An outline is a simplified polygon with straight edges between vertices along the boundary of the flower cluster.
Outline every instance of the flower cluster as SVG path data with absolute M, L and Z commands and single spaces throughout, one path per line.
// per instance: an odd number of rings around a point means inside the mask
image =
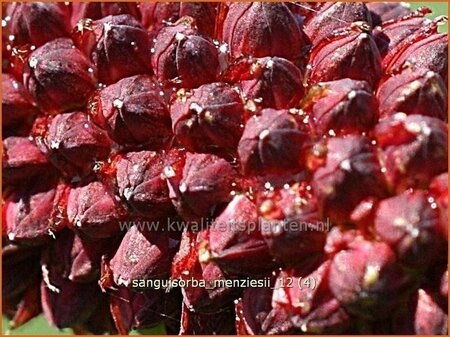
M 164 324 L 167 334 L 447 334 L 448 151 L 447 113 L 448 105 L 448 35 L 437 32 L 443 17 L 430 20 L 428 8 L 412 11 L 400 3 L 324 2 L 92 2 L 88 3 L 16 2 L 3 5 L 2 31 L 3 191 L 2 263 L 3 267 L 3 312 L 11 318 L 11 328 L 18 327 L 42 312 L 51 325 L 84 334 L 123 333 Z M 152 223 L 185 223 L 181 229 L 122 226 L 131 223 Z M 180 284 L 184 286 L 142 286 L 150 284 Z M 247 279 L 246 287 L 229 286 Z

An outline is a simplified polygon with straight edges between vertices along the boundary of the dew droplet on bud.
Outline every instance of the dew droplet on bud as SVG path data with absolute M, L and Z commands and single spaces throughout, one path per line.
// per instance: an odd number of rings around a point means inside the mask
M 259 139 L 262 140 L 267 137 L 270 133 L 271 132 L 267 129 L 264 129 L 259 135 Z
M 166 178 L 172 178 L 176 176 L 176 174 L 172 166 L 167 166 L 163 169 L 163 173 L 165 177 Z
M 35 68 L 37 65 L 38 61 L 35 57 L 31 57 L 29 61 L 29 65 L 31 68 Z
M 118 98 L 114 100 L 113 103 L 113 107 L 118 108 L 116 109 L 121 109 L 123 106 L 123 101 L 119 98 Z
M 189 109 L 194 111 L 198 114 L 202 112 L 203 110 L 203 109 L 198 103 L 194 102 L 189 105 Z
M 103 26 L 105 33 L 109 33 L 107 32 L 111 31 L 112 27 L 110 22 L 105 22 L 103 25 Z
M 183 34 L 179 32 L 178 31 L 175 35 L 175 39 L 178 41 L 181 41 L 187 37 Z
M 185 193 L 187 190 L 187 185 L 184 183 L 182 183 L 181 185 L 180 183 L 179 190 L 181 193 Z

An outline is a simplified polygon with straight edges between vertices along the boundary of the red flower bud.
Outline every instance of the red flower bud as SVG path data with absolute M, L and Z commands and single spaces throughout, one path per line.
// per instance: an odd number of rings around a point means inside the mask
M 31 186 L 25 186 L 13 194 L 10 198 L 5 201 L 4 210 L 4 224 L 6 233 L 10 241 L 30 245 L 39 245 L 48 242 L 53 234 L 65 226 L 65 206 L 67 195 L 67 186 L 61 183 L 56 183 L 54 178 L 47 181 L 40 181 L 35 183 Z
M 309 59 L 309 63 L 307 67 L 307 74 L 308 82 L 313 84 L 324 81 L 329 81 L 347 78 L 355 80 L 363 80 L 367 82 L 372 86 L 376 84 L 382 74 L 380 54 L 371 34 L 365 30 L 369 29 L 363 25 L 361 29 L 356 26 L 354 28 L 339 32 L 316 45 L 312 50 Z
M 205 257 L 204 243 L 207 238 L 207 231 L 202 231 L 194 233 L 186 229 L 182 235 L 179 249 L 173 260 L 172 267 L 172 279 L 195 280 L 205 282 L 205 287 L 194 286 L 190 285 L 182 289 L 183 297 L 183 302 L 189 311 L 205 313 L 218 312 L 225 306 L 231 303 L 236 291 L 231 288 L 225 287 L 215 284 L 216 281 L 226 279 L 225 274 L 217 264 L 212 261 L 206 261 Z
M 34 141 L 24 137 L 9 137 L 3 140 L 3 150 L 2 171 L 2 175 L 5 183 L 12 184 L 17 184 L 24 185 L 37 176 L 51 173 L 53 169 L 51 165 L 43 153 L 39 149 L 34 142 Z
M 448 333 L 448 314 L 437 303 L 431 291 L 423 289 L 418 289 L 417 291 L 408 302 L 406 307 L 401 308 L 398 314 L 394 318 L 394 329 L 397 334 L 437 335 L 444 335 Z
M 111 2 L 75 2 L 71 3 L 72 9 L 71 23 L 72 27 L 76 26 L 78 22 L 82 19 L 88 19 L 97 20 L 110 15 L 114 15 L 129 14 L 138 19 L 139 19 L 140 15 L 138 8 L 137 3 L 129 2 Z
M 378 105 L 370 87 L 365 81 L 357 81 L 349 79 L 343 79 L 329 82 L 322 82 L 311 88 L 302 104 L 302 108 L 312 119 L 312 123 L 316 132 L 320 135 L 325 135 L 331 132 L 336 135 L 365 132 L 372 128 L 378 119 Z
M 187 153 L 186 160 L 183 170 L 182 179 L 178 183 L 172 179 L 168 180 L 172 200 L 179 215 L 186 220 L 195 222 L 201 220 L 202 217 L 208 217 L 219 206 L 227 202 L 231 199 L 232 184 L 236 175 L 230 163 L 223 159 L 211 154 L 197 154 Z
M 271 108 L 282 109 L 294 106 L 297 106 L 304 93 L 303 80 L 303 76 L 300 70 L 291 62 L 285 59 L 278 57 L 266 57 L 261 59 L 248 58 L 240 59 L 229 67 L 224 75 L 224 79 L 228 82 L 237 83 L 246 99 L 263 108 Z
M 101 258 L 103 254 L 111 253 L 117 246 L 114 240 L 96 240 L 94 241 L 81 238 L 70 230 L 65 230 L 60 233 L 55 241 L 44 251 L 43 258 L 46 264 L 50 264 L 59 271 L 61 276 L 73 282 L 80 283 L 88 283 L 96 281 L 100 275 L 100 268 Z
M 200 87 L 189 92 L 181 91 L 177 93 L 176 98 L 171 107 L 172 124 L 174 132 L 178 140 L 191 151 L 206 152 L 212 151 L 216 147 L 233 150 L 236 148 L 242 133 L 242 128 L 244 109 L 243 102 L 239 94 L 232 88 L 224 83 L 211 83 Z
M 38 47 L 54 39 L 62 37 L 68 37 L 70 32 L 70 7 L 66 4 L 53 2 L 33 2 L 31 3 L 21 2 L 10 3 L 6 14 L 10 17 L 9 28 L 10 32 L 14 38 L 13 43 L 18 46 L 25 44 L 32 44 Z
M 152 232 L 145 228 L 140 229 L 135 225 L 128 230 L 123 239 L 117 251 L 110 261 L 110 266 L 115 284 L 122 286 L 133 288 L 137 288 L 135 283 L 143 280 L 147 280 L 152 278 L 161 279 L 167 278 L 170 274 L 172 259 L 178 246 L 178 241 L 171 238 L 167 232 Z
M 247 121 L 243 134 L 238 146 L 238 153 L 242 172 L 246 174 L 252 174 L 276 172 L 278 170 L 299 170 L 301 167 L 301 158 L 303 147 L 308 140 L 307 129 L 306 125 L 300 121 L 295 114 L 287 110 L 264 109 L 259 116 L 254 116 Z
M 38 111 L 31 97 L 20 82 L 17 81 L 14 77 L 9 74 L 2 74 L 2 114 L 3 132 L 7 131 L 9 130 L 5 130 L 23 123 L 27 123 L 30 119 L 34 117 Z
M 169 215 L 173 210 L 166 179 L 181 179 L 182 172 L 182 168 L 184 164 L 184 152 L 177 150 L 158 153 L 150 151 L 131 152 L 119 157 L 115 163 L 115 183 L 120 197 L 131 209 L 135 215 L 142 216 L 152 220 Z
M 442 18 L 438 18 L 412 33 L 394 48 L 390 49 L 388 54 L 384 57 L 382 65 L 387 74 L 397 73 L 409 67 L 429 70 L 438 73 L 446 84 L 448 76 L 448 39 L 447 34 L 441 33 L 437 34 L 437 27 Z
M 365 3 L 361 2 L 330 2 L 328 3 L 322 3 L 322 6 L 316 10 L 318 10 L 312 19 L 307 22 L 304 29 L 314 47 L 323 40 L 332 36 L 335 31 L 340 29 L 349 27 L 353 22 L 365 22 L 371 25 L 371 15 Z
M 275 56 L 283 57 L 290 60 L 297 60 L 308 46 L 308 40 L 306 36 L 300 28 L 294 16 L 287 6 L 283 3 L 248 2 L 250 3 L 230 3 L 226 17 L 223 23 L 223 28 L 222 35 L 223 39 L 229 46 L 232 57 L 236 58 L 243 55 L 256 57 Z
M 76 283 L 62 277 L 54 270 L 48 271 L 44 269 L 44 279 L 41 284 L 41 299 L 44 316 L 51 325 L 59 329 L 75 327 L 86 322 L 97 309 L 97 304 L 100 300 L 102 295 L 98 290 L 98 286 L 96 282 L 88 283 Z M 43 268 L 48 268 L 45 264 Z
M 168 81 L 177 86 L 190 89 L 216 80 L 219 70 L 218 51 L 210 39 L 202 35 L 196 28 L 195 20 L 190 17 L 182 17 L 173 25 L 162 28 L 156 37 L 154 44 L 154 51 L 151 58 L 153 69 L 159 81 Z
M 106 133 L 88 120 L 88 116 L 84 113 L 80 112 L 74 112 L 56 115 L 51 121 L 47 135 L 43 138 L 37 137 L 38 144 L 48 157 L 52 163 L 62 171 L 70 176 L 79 175 L 85 175 L 91 172 L 96 160 L 106 159 L 110 152 L 111 145 L 111 141 Z
M 375 215 L 374 228 L 377 235 L 384 241 L 393 247 L 402 262 L 411 266 L 421 268 L 429 266 L 430 262 L 439 255 L 444 247 L 444 241 L 439 231 L 439 214 L 435 205 L 429 202 L 426 194 L 421 191 L 411 192 L 407 191 L 394 197 L 386 199 L 381 201 Z
M 89 113 L 95 123 L 108 132 L 109 136 L 118 143 L 123 145 L 132 144 L 160 144 L 171 134 L 170 129 L 170 121 L 168 109 L 163 98 L 160 94 L 162 89 L 147 75 L 140 75 L 132 77 L 125 78 L 105 88 L 101 89 L 91 101 L 89 105 Z
M 387 21 L 393 20 L 405 16 L 412 12 L 409 8 L 409 4 L 405 3 L 385 2 L 374 2 L 372 3 L 366 3 L 367 8 L 369 9 L 372 20 L 373 26 L 378 26 Z
M 397 263 L 394 252 L 385 243 L 365 240 L 360 237 L 350 243 L 346 249 L 339 252 L 333 257 L 329 273 L 329 286 L 332 293 L 349 312 L 365 319 L 372 320 L 376 317 L 389 317 L 395 307 L 402 299 L 402 295 L 408 287 L 408 278 Z
M 138 21 L 133 16 L 126 14 L 121 15 L 111 15 L 95 21 L 88 19 L 81 20 L 76 26 L 73 35 L 77 45 L 91 60 L 95 69 L 94 69 L 99 81 L 104 84 L 111 84 L 125 77 L 146 73 L 150 73 L 150 43 L 148 34 Z
M 190 16 L 196 21 L 199 32 L 210 37 L 214 36 L 217 3 L 199 2 L 139 2 L 139 8 L 142 15 L 142 23 L 152 34 L 156 34 L 168 23 L 172 24 L 180 18 L 184 16 Z
M 242 195 L 235 196 L 225 209 L 215 220 L 209 229 L 207 241 L 200 243 L 200 249 L 199 256 L 202 262 L 211 260 L 218 264 L 224 271 L 230 275 L 249 275 L 251 276 L 260 275 L 271 270 L 274 266 L 267 246 L 261 234 L 255 205 L 246 197 Z
M 446 123 L 438 119 L 426 116 L 414 115 L 407 116 L 401 112 L 385 119 L 378 124 L 375 129 L 375 138 L 380 149 L 379 156 L 383 172 L 391 189 L 400 192 L 412 187 L 427 187 L 430 181 L 435 176 L 448 170 L 447 162 L 448 150 L 447 137 L 448 139 Z M 422 164 L 427 162 L 427 166 Z
M 446 85 L 440 76 L 435 72 L 424 69 L 418 69 L 414 71 L 405 70 L 398 75 L 389 78 L 379 86 L 377 93 L 381 117 L 391 116 L 398 112 L 402 112 L 408 115 L 416 114 L 429 116 L 438 118 L 443 120 L 447 120 L 448 96 Z
M 281 271 L 275 284 L 275 288 L 272 300 L 279 306 L 283 306 L 288 313 L 294 326 L 304 333 L 313 333 L 318 334 L 340 332 L 349 325 L 349 316 L 330 290 L 329 282 L 330 274 L 330 261 L 326 261 L 310 273 L 306 273 L 300 269 L 299 271 L 293 270 Z
M 317 201 L 311 190 L 311 186 L 304 182 L 278 188 L 273 191 L 269 189 L 261 193 L 258 197 L 257 202 L 261 225 L 261 231 L 265 241 L 269 248 L 270 252 L 277 260 L 285 265 L 294 266 L 305 261 L 315 254 L 319 254 L 323 251 L 326 235 L 329 225 L 322 222 L 319 216 L 317 208 Z
M 429 25 L 432 22 L 424 16 L 430 13 L 429 8 L 424 7 L 412 12 L 408 15 L 396 18 L 383 23 L 381 27 L 376 27 L 373 32 L 375 40 L 383 57 L 387 54 L 389 54 L 394 50 L 413 34 L 424 27 Z M 369 5 L 379 5 L 383 6 L 383 4 L 397 6 L 401 8 L 398 3 L 370 3 Z
M 68 197 L 67 214 L 69 222 L 69 226 L 74 230 L 78 231 L 89 237 L 96 238 L 104 238 L 113 236 L 118 234 L 120 230 L 120 222 L 124 217 L 126 213 L 125 209 L 119 203 L 111 190 L 106 186 L 100 182 L 93 181 L 89 183 L 78 186 L 71 189 Z
M 275 335 L 288 334 L 297 332 L 290 321 L 288 313 L 279 305 L 272 306 L 272 301 L 273 289 L 265 287 L 263 288 L 248 288 L 244 290 L 242 298 L 235 303 L 236 319 L 236 330 L 239 335 L 255 335 L 264 334 Z M 271 283 L 272 288 L 276 279 L 272 278 Z
M 36 101 L 40 109 L 48 113 L 54 114 L 63 111 L 71 110 L 81 107 L 87 102 L 88 98 L 94 90 L 95 81 L 89 70 L 91 66 L 89 62 L 79 50 L 75 48 L 71 40 L 62 38 L 53 40 L 38 48 L 30 54 L 27 62 L 24 67 L 23 79 L 24 85 Z
M 117 287 L 110 297 L 110 311 L 116 327 L 119 333 L 124 335 L 128 334 L 131 330 L 151 328 L 164 322 L 169 324 L 179 316 L 179 305 L 177 305 L 178 297 L 171 293 L 167 293 L 163 290 L 158 290 L 150 289 L 143 292 L 136 292 L 124 287 Z
M 343 223 L 349 221 L 350 214 L 359 203 L 369 196 L 379 198 L 386 195 L 386 190 L 385 183 L 378 160 L 376 156 L 375 148 L 371 146 L 367 138 L 359 136 L 349 136 L 345 138 L 329 138 L 326 145 L 327 151 L 326 162 L 324 166 L 317 169 L 313 178 L 313 189 L 317 195 L 319 201 L 319 205 L 323 216 L 330 217 L 332 221 Z

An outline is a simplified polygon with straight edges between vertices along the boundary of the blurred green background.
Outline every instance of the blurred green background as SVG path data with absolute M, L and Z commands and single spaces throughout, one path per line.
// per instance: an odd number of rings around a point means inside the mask
M 43 316 L 39 316 L 28 323 L 24 326 L 12 331 L 8 331 L 9 321 L 4 317 L 2 317 L 2 335 L 7 333 L 13 335 L 69 335 L 72 333 L 70 329 L 58 330 L 49 326 Z M 433 16 L 448 15 L 448 2 L 415 2 L 411 4 L 411 8 L 415 9 L 422 6 L 427 6 L 433 10 Z M 146 331 L 142 331 L 141 334 L 165 334 L 165 329 L 161 326 Z M 448 23 L 439 28 L 440 32 L 448 32 Z M 139 334 L 136 331 L 134 334 Z

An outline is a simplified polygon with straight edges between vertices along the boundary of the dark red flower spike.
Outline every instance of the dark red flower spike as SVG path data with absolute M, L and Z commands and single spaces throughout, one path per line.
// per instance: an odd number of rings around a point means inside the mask
M 121 334 L 163 331 L 170 334 L 445 334 L 448 329 L 448 272 L 446 255 L 448 238 L 447 34 L 439 34 L 438 26 L 448 19 L 444 16 L 428 19 L 431 10 L 425 7 L 410 11 L 404 3 L 280 2 L 86 2 L 78 3 L 2 3 L 3 140 L 3 310 L 13 330 L 43 312 L 46 320 L 58 329 L 69 328 L 76 334 Z

